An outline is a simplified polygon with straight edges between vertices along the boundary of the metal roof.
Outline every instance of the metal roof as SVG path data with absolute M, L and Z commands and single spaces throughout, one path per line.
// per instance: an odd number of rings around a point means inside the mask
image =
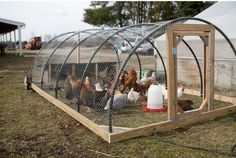
M 11 20 L 7 19 L 0 18 L 0 34 L 2 34 L 10 32 L 22 27 L 25 27 L 25 23 Z

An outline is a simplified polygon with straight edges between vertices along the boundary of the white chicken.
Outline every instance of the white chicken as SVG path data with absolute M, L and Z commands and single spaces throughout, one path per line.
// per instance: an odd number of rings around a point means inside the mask
M 122 50 L 120 49 L 118 49 L 118 55 L 121 55 L 122 54 Z
M 101 87 L 100 83 L 96 83 L 98 84 L 95 84 L 95 90 L 98 91 L 103 91 L 103 89 Z
M 162 93 L 164 97 L 165 100 L 169 99 L 168 98 L 168 93 L 166 87 L 165 89 L 165 85 L 161 84 L 163 85 L 159 85 L 162 91 Z M 181 97 L 183 94 L 184 90 L 184 86 L 183 85 L 179 87 L 178 86 L 177 93 L 177 98 Z
M 153 71 L 151 77 L 148 77 L 147 80 L 150 81 L 154 82 L 156 79 L 156 73 L 154 72 Z
M 146 82 L 148 77 L 147 76 L 147 72 L 145 72 L 143 78 L 138 82 L 145 83 Z
M 128 100 L 131 101 L 135 102 L 135 104 L 140 97 L 140 94 L 138 92 L 134 91 L 134 87 L 133 89 L 132 87 L 128 94 Z
M 127 94 L 125 94 L 118 92 L 120 93 L 115 94 L 113 100 L 113 110 L 119 110 L 123 108 L 127 103 Z M 109 110 L 110 106 L 111 98 L 107 101 L 106 106 L 104 109 L 106 110 Z
M 152 74 L 149 78 L 146 71 L 143 77 L 140 81 L 143 85 L 144 84 L 148 82 L 154 83 L 156 79 L 156 73 L 154 72 L 152 72 Z
M 177 96 L 178 98 L 182 96 L 185 88 L 184 89 L 184 85 L 182 85 L 182 86 L 178 88 L 177 92 Z

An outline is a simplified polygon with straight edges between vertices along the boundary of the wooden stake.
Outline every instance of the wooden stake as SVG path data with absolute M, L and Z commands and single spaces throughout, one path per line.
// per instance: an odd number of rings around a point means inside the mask
M 208 95 L 208 111 L 214 109 L 213 104 L 214 106 L 214 73 L 215 75 L 214 71 L 216 70 L 214 70 L 215 66 L 214 68 L 215 52 L 215 34 L 214 29 L 215 28 L 211 27 L 211 30 L 209 34 L 209 59 L 208 63 L 209 67 L 208 65 L 209 70 L 208 73 L 209 71 L 208 78 L 209 76 Z
M 176 54 L 175 54 L 177 50 L 174 47 L 173 39 L 174 39 L 173 35 L 173 31 L 170 27 L 166 29 L 166 45 L 167 67 L 168 69 L 167 74 L 168 98 L 168 120 L 174 120 L 176 116 L 176 107 L 177 103 L 176 96 L 176 61 L 175 63 L 176 58 Z

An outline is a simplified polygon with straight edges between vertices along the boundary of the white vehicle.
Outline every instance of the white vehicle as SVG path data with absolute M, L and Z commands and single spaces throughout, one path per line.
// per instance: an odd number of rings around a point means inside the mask
M 147 43 L 145 43 L 141 45 L 137 48 L 136 52 L 143 55 L 154 55 L 154 50 L 152 46 L 148 41 Z M 127 52 L 131 50 L 133 46 L 135 46 L 138 42 L 139 40 L 140 42 L 141 38 L 135 38 L 137 39 L 132 38 L 130 38 L 126 40 L 129 40 L 129 43 L 126 41 L 123 42 L 123 46 L 121 48 L 122 53 L 123 53 Z
M 136 38 L 128 38 L 127 40 L 129 41 L 124 40 L 123 42 L 123 46 L 121 47 L 121 51 L 124 52 L 129 52 L 127 51 L 131 50 L 132 47 L 138 42 L 138 38 L 134 39 Z
M 143 55 L 154 55 L 154 50 L 151 44 L 148 42 L 149 43 L 145 43 L 141 45 L 137 48 L 136 52 Z

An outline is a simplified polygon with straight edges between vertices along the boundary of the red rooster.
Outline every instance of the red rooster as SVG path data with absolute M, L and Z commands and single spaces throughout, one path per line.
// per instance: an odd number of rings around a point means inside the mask
M 127 76 L 125 80 L 125 88 L 127 86 L 130 90 L 133 86 L 134 88 L 135 83 L 136 85 L 137 77 L 137 73 L 136 72 L 133 68 L 129 70 Z

